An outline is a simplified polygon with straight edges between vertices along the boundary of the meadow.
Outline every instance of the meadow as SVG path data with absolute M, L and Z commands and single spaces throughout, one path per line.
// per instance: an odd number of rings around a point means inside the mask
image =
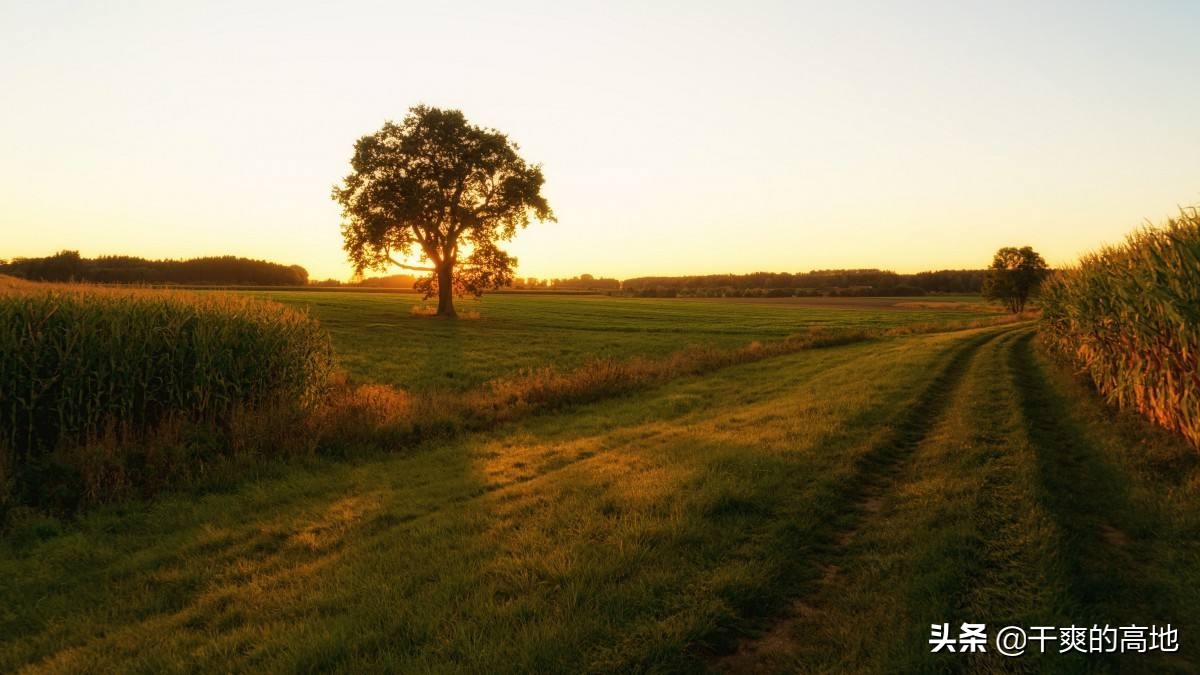
M 359 452 L 291 454 L 253 463 L 218 482 L 178 485 L 150 500 L 124 499 L 70 515 L 20 509 L 0 540 L 0 671 L 54 672 L 317 671 L 358 672 L 1000 672 L 1190 672 L 1199 665 L 1190 639 L 1200 623 L 1200 459 L 1184 440 L 1130 413 L 1115 412 L 1070 370 L 1048 358 L 1031 321 L 1006 322 L 972 298 L 866 299 L 814 306 L 814 302 L 625 299 L 583 296 L 492 296 L 466 307 L 480 318 L 453 322 L 413 315 L 411 294 L 254 292 L 308 312 L 329 331 L 339 363 L 356 383 L 348 392 L 408 391 L 429 406 L 420 417 L 454 411 L 475 421 L 452 434 L 415 434 Z M 967 621 L 999 625 L 1167 624 L 1180 630 L 1180 652 L 1089 656 L 1049 653 L 1014 660 L 991 654 L 929 654 L 929 625 Z M 527 402 L 560 402 L 507 409 L 512 395 Z
M 690 345 L 739 347 L 756 340 L 778 339 L 813 328 L 871 329 L 979 318 L 994 312 L 976 297 L 948 296 L 937 298 L 840 298 L 756 300 L 694 300 L 618 298 L 596 295 L 498 294 L 461 302 L 461 311 L 477 313 L 479 318 L 453 322 L 439 322 L 412 315 L 411 308 L 425 304 L 417 294 L 406 293 L 264 291 L 252 294 L 308 310 L 329 331 L 342 366 L 357 380 L 385 383 L 409 390 L 465 389 L 500 376 L 549 365 L 569 369 L 597 357 L 664 356 Z
M 731 672 L 996 670 L 1187 672 L 1195 663 L 1191 645 L 1176 654 L 1126 654 L 1089 660 L 1054 653 L 1014 661 L 988 655 L 927 654 L 928 625 L 948 620 L 1045 625 L 1170 622 L 1188 636 L 1199 626 L 1200 467 L 1187 445 L 1131 416 L 1113 414 L 1071 375 L 1041 357 L 1028 323 L 807 350 L 674 381 L 640 393 L 518 420 L 493 431 L 356 461 L 315 458 L 289 464 L 226 491 L 97 509 L 73 523 L 32 522 L 6 539 L 0 561 L 0 592 L 9 600 L 0 619 L 0 668 L 48 672 L 169 672 L 189 670 L 470 672 L 715 670 Z

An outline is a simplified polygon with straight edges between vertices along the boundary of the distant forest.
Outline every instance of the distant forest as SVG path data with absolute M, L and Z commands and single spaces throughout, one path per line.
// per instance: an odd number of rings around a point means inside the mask
M 852 270 L 817 270 L 804 273 L 775 273 L 763 272 L 739 275 L 715 275 L 668 277 L 643 277 L 626 280 L 622 285 L 623 292 L 641 297 L 805 297 L 828 296 L 840 297 L 869 296 L 919 296 L 928 293 L 980 293 L 985 270 L 948 270 L 903 274 L 877 269 Z
M 604 292 L 613 295 L 645 297 L 711 297 L 918 296 L 930 293 L 980 293 L 985 270 L 948 270 L 903 274 L 877 269 L 850 270 L 819 270 L 801 273 L 759 273 L 665 277 L 640 277 L 622 281 L 588 274 L 562 279 L 517 278 L 508 288 L 516 290 L 548 289 Z M 5 262 L 0 259 L 0 273 L 32 280 L 112 283 L 295 286 L 305 285 L 409 289 L 418 278 L 407 274 L 362 278 L 347 282 L 334 280 L 310 281 L 304 267 L 229 256 L 196 258 L 184 260 L 151 260 L 130 256 L 103 256 L 92 259 L 83 258 L 75 251 L 64 251 L 45 258 L 18 258 Z
M 608 294 L 643 297 L 719 297 L 920 296 L 929 293 L 980 293 L 985 270 L 949 270 L 904 274 L 875 269 L 853 270 L 823 270 L 804 273 L 760 273 L 670 277 L 640 277 L 623 281 L 585 274 L 572 278 L 516 278 L 507 288 L 515 290 L 567 290 L 604 292 Z M 417 277 L 410 275 L 394 275 L 361 279 L 345 284 L 332 280 L 314 283 L 321 285 L 337 285 L 394 288 L 411 288 Z
M 0 274 L 38 281 L 81 281 L 101 283 L 261 285 L 278 286 L 308 285 L 308 271 L 297 265 L 287 266 L 270 262 L 230 256 L 206 257 L 183 260 L 151 260 L 130 256 L 103 256 L 91 259 L 81 257 L 77 251 L 63 251 L 55 255 L 42 258 L 16 258 L 7 262 L 0 261 Z

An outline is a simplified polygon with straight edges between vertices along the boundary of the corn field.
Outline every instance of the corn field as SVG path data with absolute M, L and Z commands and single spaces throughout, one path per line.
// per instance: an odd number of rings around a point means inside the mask
M 1194 445 L 1200 447 L 1200 282 L 1200 212 L 1191 207 L 1159 228 L 1146 227 L 1130 235 L 1122 245 L 1108 247 L 1082 258 L 1076 267 L 1060 271 L 1043 285 L 1041 300 L 1043 308 L 1042 334 L 1050 347 L 1086 372 L 1106 399 L 1120 406 L 1135 409 L 1159 424 L 1183 434 Z
M 0 283 L 0 445 L 6 445 L 18 463 L 32 454 L 51 451 L 61 443 L 83 443 L 106 434 L 131 435 L 149 431 L 168 418 L 223 422 L 237 412 L 284 399 L 310 405 L 321 393 L 332 367 L 332 351 L 327 334 L 313 318 L 280 305 L 236 296 L 93 287 L 80 285 Z

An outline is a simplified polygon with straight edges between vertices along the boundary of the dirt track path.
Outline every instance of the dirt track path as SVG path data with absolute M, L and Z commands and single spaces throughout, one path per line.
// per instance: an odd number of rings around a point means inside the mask
M 995 630 L 1007 625 L 1181 625 L 1194 615 L 1186 600 L 1174 595 L 1170 557 L 1182 554 L 1178 542 L 1146 525 L 1165 518 L 1151 503 L 1129 497 L 1131 477 L 1102 452 L 1094 430 L 1076 419 L 1073 403 L 1056 391 L 1035 352 L 1033 329 L 1021 327 L 982 335 L 950 355 L 929 387 L 897 418 L 891 434 L 868 453 L 848 491 L 854 491 L 856 508 L 844 515 L 834 546 L 815 563 L 822 567 L 817 582 L 735 651 L 709 663 L 714 671 L 735 672 L 1194 672 L 1190 652 L 1092 656 L 1052 653 L 1010 658 L 996 654 L 930 655 L 930 624 L 986 623 Z

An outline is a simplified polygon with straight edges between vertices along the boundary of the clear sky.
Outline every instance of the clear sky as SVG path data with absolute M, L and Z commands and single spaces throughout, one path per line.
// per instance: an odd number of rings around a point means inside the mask
M 353 142 L 418 103 L 461 108 L 471 121 L 505 131 L 547 175 L 545 190 L 560 222 L 530 226 L 511 245 L 523 276 L 640 275 L 883 267 L 899 271 L 984 266 L 998 246 L 1031 244 L 1056 265 L 1200 198 L 1200 2 L 695 2 L 225 2 L 0 0 L 0 257 L 44 255 L 63 248 L 164 258 L 230 253 L 302 265 L 316 278 L 348 276 L 331 186 L 346 173 Z

